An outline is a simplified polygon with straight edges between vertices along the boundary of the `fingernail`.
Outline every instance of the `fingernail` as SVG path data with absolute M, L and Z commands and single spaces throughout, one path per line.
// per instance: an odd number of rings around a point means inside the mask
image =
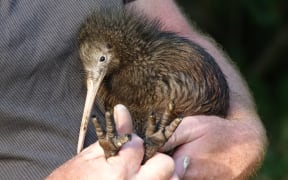
M 126 107 L 125 106 L 121 104 L 116 104 L 118 105 L 114 106 L 114 118 L 117 119 L 118 119 L 118 112 L 121 111 L 126 110 Z
M 116 109 L 119 110 L 126 110 L 127 108 L 122 104 L 117 104 L 114 108 L 115 111 Z
M 186 169 L 187 170 L 190 163 L 190 157 L 189 156 L 185 156 L 183 162 L 184 175 L 186 173 Z
M 114 121 L 116 125 L 117 129 L 119 130 L 118 128 L 120 128 L 122 123 L 123 123 L 120 118 L 122 117 L 120 116 L 124 117 L 121 115 L 127 111 L 128 111 L 126 107 L 125 106 L 121 104 L 116 104 L 118 105 L 114 106 Z

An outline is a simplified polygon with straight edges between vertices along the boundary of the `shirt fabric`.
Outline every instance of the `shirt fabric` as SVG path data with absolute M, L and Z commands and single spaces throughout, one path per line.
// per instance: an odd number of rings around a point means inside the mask
M 123 6 L 123 2 L 119 0 L 66 0 L 44 1 L 22 0 L 0 0 L 0 134 L 0 179 L 30 179 L 43 179 L 56 168 L 75 155 L 81 118 L 83 110 L 86 93 L 85 83 L 76 45 L 76 35 L 80 25 L 87 16 L 92 11 L 103 6 Z M 88 130 L 85 144 L 86 146 L 96 141 L 95 131 L 91 123 Z

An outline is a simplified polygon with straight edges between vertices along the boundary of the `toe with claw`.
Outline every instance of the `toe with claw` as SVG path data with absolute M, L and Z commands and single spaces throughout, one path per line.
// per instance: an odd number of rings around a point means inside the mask
M 142 163 L 144 163 L 150 158 L 165 144 L 175 131 L 178 126 L 182 120 L 182 118 L 172 118 L 172 113 L 174 109 L 174 104 L 172 101 L 168 106 L 159 122 L 157 123 L 155 115 L 153 114 L 148 118 L 148 122 L 145 137 L 144 143 L 145 149 L 145 153 L 144 158 Z
M 92 121 L 95 127 L 96 131 L 96 135 L 98 136 L 98 140 L 100 145 L 103 149 L 105 154 L 106 159 L 112 156 L 118 155 L 117 154 L 123 145 L 127 142 L 131 140 L 131 135 L 129 134 L 119 135 L 116 129 L 114 121 L 112 119 L 112 115 L 108 110 L 105 114 L 106 123 L 105 130 L 103 130 L 98 120 L 94 117 L 93 116 Z

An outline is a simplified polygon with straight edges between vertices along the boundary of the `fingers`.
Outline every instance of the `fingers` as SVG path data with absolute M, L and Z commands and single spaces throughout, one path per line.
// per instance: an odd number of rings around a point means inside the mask
M 118 130 L 119 134 L 132 133 L 133 130 L 132 119 L 129 112 L 125 106 L 121 104 L 119 104 L 114 107 L 114 116 L 117 132 Z
M 123 105 L 119 104 L 114 107 L 114 117 L 117 130 L 120 134 L 131 133 L 133 128 L 130 114 L 126 107 Z M 120 151 L 123 156 L 124 159 L 129 159 L 127 155 L 127 152 L 129 155 L 129 153 L 133 154 L 134 153 L 138 156 L 140 155 L 138 154 L 143 154 L 143 142 L 138 136 L 137 138 L 134 134 L 132 141 L 133 139 L 133 142 L 125 144 L 121 149 L 127 149 L 124 151 Z M 104 156 L 104 152 L 99 143 L 97 142 L 84 149 L 82 155 L 84 155 L 84 157 L 88 159 L 101 157 Z M 135 157 L 130 156 L 129 157 L 133 158 Z M 137 152 L 132 152 L 132 151 L 136 151 Z M 142 158 L 142 156 L 139 157 Z M 136 160 L 137 162 L 137 157 Z
M 192 155 L 197 156 L 197 152 L 200 153 L 194 149 L 198 147 L 194 147 L 192 142 L 197 142 L 201 140 L 207 133 L 208 125 L 209 125 L 209 121 L 215 120 L 213 116 L 209 117 L 209 118 L 202 116 L 191 116 L 189 117 L 185 117 L 182 121 L 179 126 L 176 130 L 172 135 L 168 141 L 161 149 L 163 151 L 167 151 L 172 150 L 176 147 L 178 147 L 173 156 L 174 162 L 175 160 L 176 169 L 175 171 L 178 176 L 180 179 L 184 178 L 186 172 L 189 167 L 190 163 L 190 156 Z
M 95 143 L 85 149 L 70 160 L 65 163 L 53 172 L 49 177 L 49 179 L 105 179 L 134 179 L 140 168 L 142 160 L 144 153 L 143 142 L 140 138 L 135 135 L 132 135 L 132 140 L 123 146 L 118 155 L 111 157 L 106 160 L 104 153 L 98 142 Z
M 175 165 L 173 160 L 170 156 L 160 153 L 158 153 L 155 155 L 144 164 L 139 171 L 139 172 L 137 175 L 137 176 L 142 178 L 143 179 L 148 179 L 152 180 L 157 179 L 177 179 L 177 175 L 175 173 L 174 175 L 175 169 Z
M 180 145 L 191 142 L 197 139 L 198 139 L 205 134 L 207 122 L 203 121 L 202 122 L 201 116 L 190 116 L 184 118 L 176 130 L 165 144 L 161 149 L 163 151 L 169 151 Z
M 116 179 L 167 179 L 175 180 L 180 178 L 178 176 L 175 172 L 175 165 L 173 159 L 167 155 L 160 153 L 158 153 L 141 166 L 142 161 L 144 154 L 143 140 L 135 134 L 132 134 L 132 139 L 128 142 L 122 146 L 121 150 L 119 151 L 118 155 L 106 159 L 103 150 L 100 146 L 98 141 L 85 149 L 62 167 L 68 167 L 63 170 L 70 171 L 72 169 L 71 177 L 76 177 L 75 173 L 82 177 L 103 177 L 103 179 L 107 179 L 113 177 Z M 127 109 L 122 105 L 117 105 L 114 109 L 115 122 L 118 130 L 121 133 L 131 133 L 133 128 L 132 129 L 132 124 L 131 117 Z
M 202 160 L 211 157 L 215 158 L 214 154 L 221 153 L 225 144 L 221 141 L 227 142 L 227 125 L 227 121 L 221 118 L 214 116 L 192 116 L 184 118 L 182 122 L 169 141 L 165 146 L 163 150 L 165 150 L 179 146 L 175 150 L 173 154 L 173 158 L 175 162 L 176 166 L 176 172 L 179 178 L 187 178 L 187 176 L 191 176 L 191 172 L 198 173 L 195 167 L 201 167 L 202 165 L 198 166 L 203 162 Z M 228 132 L 231 131 L 232 128 L 228 128 Z M 225 131 L 224 135 L 220 134 Z M 222 144 L 219 147 L 219 142 Z M 199 158 L 201 159 L 200 161 L 199 163 Z M 225 126 L 222 125 L 225 123 Z M 198 163 L 198 165 L 194 164 Z M 229 134 L 233 133 L 228 133 Z
M 130 175 L 132 174 L 136 174 L 137 171 L 138 173 L 144 154 L 144 150 L 143 141 L 141 138 L 134 134 L 132 134 L 132 139 L 124 145 L 123 146 L 119 152 L 117 156 L 111 157 L 107 159 L 108 163 L 118 165 L 116 166 L 121 166 L 126 169 Z
M 100 145 L 98 141 L 97 142 L 89 146 L 79 153 L 79 156 L 82 156 L 83 158 L 88 160 L 89 159 L 101 158 L 105 158 L 104 151 L 102 147 Z

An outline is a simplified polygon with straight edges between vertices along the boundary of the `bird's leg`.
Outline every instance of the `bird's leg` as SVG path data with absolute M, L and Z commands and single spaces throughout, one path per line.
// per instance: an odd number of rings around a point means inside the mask
M 106 123 L 105 130 L 103 130 L 98 120 L 94 117 L 93 116 L 92 121 L 95 127 L 96 133 L 96 134 L 98 137 L 99 144 L 100 144 L 104 151 L 106 159 L 107 158 L 117 155 L 118 152 L 124 144 L 130 140 L 131 140 L 131 135 L 129 134 L 122 135 L 118 135 L 118 133 L 116 129 L 115 124 L 112 117 L 112 113 L 108 111 L 105 114 Z
M 174 109 L 174 103 L 170 102 L 163 115 L 159 122 L 157 123 L 155 115 L 153 113 L 148 119 L 147 128 L 146 130 L 144 143 L 145 149 L 145 153 L 144 158 L 142 163 L 144 163 L 156 153 L 168 140 L 175 131 L 182 119 L 183 118 L 176 118 L 172 120 L 172 113 Z

